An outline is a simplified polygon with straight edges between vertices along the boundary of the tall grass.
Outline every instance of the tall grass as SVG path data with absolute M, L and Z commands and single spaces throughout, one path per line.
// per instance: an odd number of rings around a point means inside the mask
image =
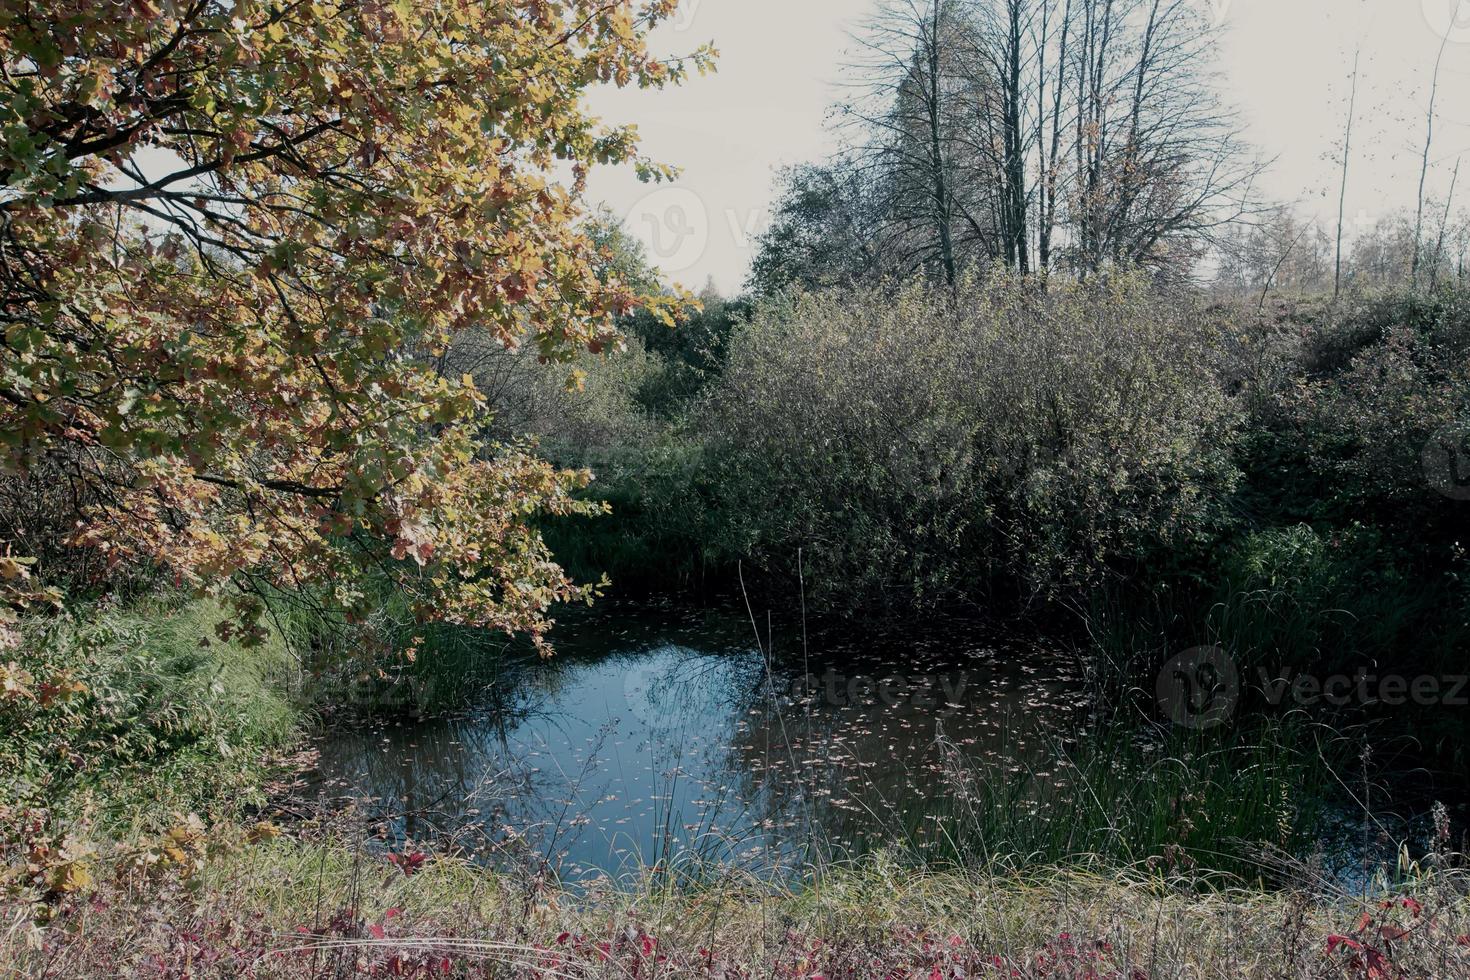
M 1152 731 L 1136 723 L 1102 722 L 1096 730 L 1056 747 L 1051 765 L 1016 767 L 1014 760 L 972 757 L 955 744 L 944 744 L 946 777 L 952 790 L 935 805 L 905 811 L 904 826 L 885 832 L 927 862 L 1005 872 L 1037 867 L 1149 867 L 1162 871 L 1220 874 L 1265 885 L 1280 883 L 1286 865 L 1311 855 L 1320 842 L 1330 801 L 1336 798 L 1333 754 L 1341 751 L 1325 732 L 1314 731 L 1300 718 L 1259 722 L 1224 734 Z
M 74 903 L 61 910 L 55 926 L 29 942 L 25 929 L 0 930 L 0 961 L 25 976 L 103 976 L 146 971 L 149 975 L 207 977 L 438 976 L 528 978 L 698 977 L 855 980 L 877 977 L 1006 977 L 1113 980 L 1219 977 L 1303 980 L 1340 976 L 1455 977 L 1470 975 L 1470 903 L 1462 875 L 1425 869 L 1397 892 L 1367 900 L 1345 894 L 1267 893 L 1242 888 L 1200 891 L 1187 874 L 1042 868 L 1019 872 L 922 872 L 884 855 L 795 892 L 734 873 L 692 889 L 662 876 L 575 892 L 446 860 L 430 860 L 409 876 L 344 840 L 328 837 L 312 842 L 284 840 L 228 850 L 189 887 L 154 891 L 150 913 L 140 917 L 127 882 L 109 885 L 96 901 Z
M 0 800 L 40 806 L 63 818 L 87 816 L 107 835 L 122 838 L 170 824 L 184 813 L 234 809 L 249 802 L 260 802 L 266 755 L 289 746 L 297 736 L 298 708 L 291 694 L 293 662 L 284 639 L 274 632 L 263 645 L 251 647 L 217 639 L 215 628 L 227 614 L 210 601 L 187 602 L 157 597 L 124 609 L 100 606 L 26 624 L 24 645 L 16 652 L 16 664 L 41 678 L 63 671 L 83 687 L 77 697 L 43 706 L 17 699 L 0 704 L 6 735 L 0 742 Z

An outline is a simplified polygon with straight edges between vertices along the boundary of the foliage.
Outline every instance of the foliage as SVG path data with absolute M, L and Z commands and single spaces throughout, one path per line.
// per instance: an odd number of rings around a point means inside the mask
M 518 446 L 478 445 L 485 400 L 470 379 L 439 374 L 433 357 L 469 328 L 553 360 L 616 343 L 614 317 L 646 304 L 666 317 L 678 298 L 646 295 L 604 270 L 578 205 L 590 167 L 632 161 L 646 178 L 669 173 L 637 156 L 632 128 L 605 128 L 585 111 L 583 90 L 598 83 L 660 87 L 710 65 L 711 50 L 664 62 L 648 54 L 646 32 L 672 15 L 676 1 L 515 0 L 264 5 L 253 2 L 147 3 L 131 7 L 84 0 L 58 8 L 13 3 L 0 12 L 0 89 L 4 340 L 0 348 L 0 464 L 12 474 L 53 462 L 99 495 L 81 514 L 73 538 L 115 559 L 146 558 L 194 589 L 220 592 L 227 581 L 254 591 L 321 582 L 339 606 L 358 608 L 355 572 L 387 567 L 421 616 L 541 635 L 548 604 L 585 595 L 555 565 L 529 520 L 536 514 L 587 512 L 571 495 L 586 475 L 553 469 Z M 241 596 L 237 607 L 258 639 L 261 602 Z
M 712 470 L 705 446 L 683 436 L 661 439 L 649 446 L 603 457 L 600 479 L 589 488 L 588 495 L 609 507 L 609 516 L 594 520 L 581 517 L 559 518 L 546 522 L 543 530 L 559 559 L 571 570 L 608 575 L 614 588 L 623 596 L 650 591 L 700 591 L 706 584 L 724 584 L 733 557 L 721 545 L 725 530 L 715 493 L 707 482 Z
M 289 662 L 282 639 L 274 634 L 264 647 L 247 650 L 237 643 L 210 639 L 226 612 L 210 602 L 179 606 L 156 600 L 127 610 L 99 607 L 82 615 L 27 620 L 15 657 L 1 668 L 0 721 L 7 735 L 0 747 L 0 802 L 50 809 L 63 824 L 86 818 L 119 836 L 167 826 L 178 814 L 232 808 L 260 798 L 264 756 L 289 746 L 296 735 L 297 714 L 288 696 Z
M 798 547 L 805 550 L 809 582 L 821 598 L 842 606 L 914 607 L 957 596 L 977 602 L 1037 595 L 1057 597 L 1205 546 L 1222 523 L 1221 506 L 1236 481 L 1230 451 L 1238 417 L 1216 378 L 1213 353 L 1219 327 L 1181 296 L 1154 297 L 1142 282 L 1126 277 L 1086 285 L 1055 279 L 1044 287 L 999 273 L 982 282 L 968 278 L 955 293 L 917 283 L 888 293 L 875 289 L 808 295 L 763 307 L 733 341 L 728 367 L 703 416 L 715 468 L 707 478 L 721 510 L 726 554 L 755 556 L 769 567 L 794 572 Z
M 1347 519 L 1367 519 L 1405 530 L 1452 521 L 1454 501 L 1439 494 L 1425 474 L 1423 454 L 1436 433 L 1470 416 L 1470 313 L 1463 292 L 1427 304 L 1410 298 L 1369 300 L 1310 345 L 1296 384 L 1278 393 L 1278 415 L 1270 420 L 1278 441 L 1290 439 L 1303 475 L 1313 482 L 1297 485 L 1311 494 L 1312 503 L 1299 509 L 1341 525 Z
M 0 955 L 24 974 L 40 976 L 147 975 L 206 977 L 413 976 L 610 978 L 636 976 L 858 980 L 871 977 L 1096 978 L 1242 977 L 1292 980 L 1374 975 L 1354 964 L 1375 957 L 1387 977 L 1460 976 L 1470 967 L 1470 917 L 1462 874 L 1422 867 L 1403 889 L 1370 899 L 1326 892 L 1304 871 L 1299 888 L 1272 894 L 1241 887 L 1206 888 L 1192 875 L 1129 870 L 1041 868 L 1020 873 L 920 872 L 888 858 L 835 870 L 795 893 L 732 874 L 704 886 L 652 872 L 638 882 L 577 892 L 517 880 L 449 859 L 428 859 L 411 876 L 336 839 L 302 841 L 283 839 L 223 849 L 188 888 L 174 883 L 142 892 L 128 881 L 105 885 L 89 898 L 68 900 L 50 928 L 8 930 L 0 939 Z M 149 900 L 148 915 L 136 912 L 140 897 Z
M 1335 776 L 1343 753 L 1331 731 L 1314 729 L 1300 717 L 1241 722 L 1238 726 L 1213 733 L 1151 727 L 1152 704 L 1143 716 L 1127 711 L 1093 722 L 1034 761 L 974 752 L 952 741 L 941 740 L 949 794 L 908 813 L 899 840 L 930 845 L 921 854 L 928 862 L 993 869 L 1097 860 L 1112 866 L 1146 866 L 1171 872 L 1200 870 L 1273 885 L 1290 883 L 1290 857 L 1315 853 L 1326 837 L 1326 813 L 1336 795 Z M 940 829 L 936 839 L 923 841 L 930 826 Z M 1264 859 L 1269 855 L 1281 860 L 1278 868 Z M 1367 857 L 1354 853 L 1349 862 Z
M 651 437 L 655 426 L 637 400 L 642 387 L 663 370 L 662 359 L 650 355 L 636 337 L 625 338 L 617 348 L 597 355 L 583 354 L 569 363 L 578 374 L 576 386 L 567 385 L 568 365 L 547 365 L 532 350 L 506 350 L 483 336 L 466 336 L 448 351 L 447 364 L 473 378 L 493 409 L 482 437 L 491 440 L 529 440 L 556 463 L 585 468 L 613 449 L 637 445 Z
M 1242 312 L 1224 350 L 1225 379 L 1247 412 L 1235 455 L 1242 472 L 1238 492 L 1224 502 L 1235 520 L 1213 553 L 1170 574 L 1168 590 L 1114 590 L 1091 597 L 1089 623 L 1099 662 L 1117 669 L 1125 687 L 1191 646 L 1220 645 L 1248 676 L 1277 678 L 1285 674 L 1454 677 L 1463 673 L 1463 649 L 1470 632 L 1470 566 L 1465 545 L 1470 511 L 1440 488 L 1427 467 L 1443 433 L 1459 433 L 1470 391 L 1470 328 L 1463 291 L 1358 295 L 1336 304 L 1313 299 L 1279 305 L 1255 324 Z M 1409 704 L 1386 713 L 1383 705 L 1356 702 L 1357 716 L 1391 714 L 1388 732 L 1403 731 L 1441 765 L 1463 767 L 1464 718 L 1440 704 Z
M 747 286 L 755 295 L 770 297 L 794 287 L 810 292 L 845 286 L 870 277 L 884 268 L 884 256 L 870 244 L 875 232 L 869 225 L 876 210 L 864 196 L 865 187 L 852 168 L 836 163 L 827 166 L 809 165 L 785 169 L 777 177 L 777 193 L 770 227 L 759 237 Z
M 1353 522 L 1327 533 L 1307 525 L 1267 528 L 1245 536 L 1222 555 L 1210 608 L 1200 624 L 1207 628 L 1197 642 L 1225 641 L 1238 661 L 1273 670 L 1351 671 L 1367 664 L 1391 665 L 1402 673 L 1438 670 L 1457 671 L 1464 640 L 1470 633 L 1470 589 L 1462 578 L 1423 567 L 1410 548 L 1394 541 L 1378 526 Z
M 637 337 L 648 352 L 656 358 L 657 368 L 638 386 L 637 401 L 652 417 L 676 424 L 684 418 L 701 395 L 718 380 L 724 370 L 730 339 L 738 324 L 749 317 L 753 307 L 748 299 L 724 299 L 709 286 L 700 295 L 700 309 L 691 313 L 673 331 L 644 310 L 636 313 L 625 322 L 624 328 L 630 336 Z

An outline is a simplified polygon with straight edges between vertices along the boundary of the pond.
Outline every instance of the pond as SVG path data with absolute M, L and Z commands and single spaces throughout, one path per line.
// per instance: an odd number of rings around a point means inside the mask
M 1075 718 L 1083 687 L 1080 669 L 1061 654 L 1019 657 L 1013 651 L 946 629 L 943 639 L 876 641 L 864 649 L 802 654 L 800 640 L 769 643 L 739 614 L 636 609 L 576 622 L 559 632 L 553 659 L 513 658 L 481 683 L 474 709 L 445 717 L 354 728 L 322 740 L 319 768 L 333 795 L 372 799 L 397 838 L 450 840 L 482 855 L 514 851 L 539 855 L 570 877 L 693 858 L 762 867 L 811 861 L 814 841 L 833 855 L 864 849 L 874 834 L 900 830 L 917 847 L 935 847 L 936 823 L 907 819 L 955 789 L 947 757 L 1002 759 L 1014 771 L 1044 769 L 1055 741 Z
M 1259 838 L 1251 819 L 1271 832 L 1319 801 L 1299 797 L 1311 781 L 1270 755 L 1220 759 L 1205 775 L 1173 765 L 1154 731 L 1131 732 L 1090 768 L 1076 759 L 1078 739 L 1094 720 L 1083 665 L 1073 656 L 1029 644 L 999 642 L 978 629 L 938 624 L 922 638 L 871 636 L 859 642 L 802 644 L 800 627 L 776 630 L 741 613 L 619 607 L 565 623 L 556 633 L 557 655 L 548 660 L 495 647 L 477 651 L 446 680 L 467 708 L 436 717 L 393 716 L 376 724 L 347 726 L 320 740 L 319 793 L 340 805 L 352 800 L 391 846 L 451 847 L 488 863 L 511 862 L 546 869 L 568 882 L 659 865 L 691 870 L 712 863 L 771 874 L 849 858 L 889 843 L 942 860 L 995 837 L 1022 853 L 1085 849 L 1097 853 L 1099 837 L 1069 824 L 1134 822 L 1153 838 L 1142 847 L 1166 851 L 1181 806 L 1235 811 L 1235 800 L 1198 800 L 1198 782 L 1251 800 L 1258 813 L 1218 814 L 1210 827 L 1188 818 L 1196 846 Z M 1363 821 L 1348 811 L 1327 809 L 1316 826 L 1336 829 L 1340 840 L 1315 849 L 1340 856 L 1330 874 L 1344 882 L 1362 868 Z M 1397 840 L 1380 825 L 1371 846 L 1389 856 Z M 411 696 L 434 700 L 422 687 L 406 686 Z

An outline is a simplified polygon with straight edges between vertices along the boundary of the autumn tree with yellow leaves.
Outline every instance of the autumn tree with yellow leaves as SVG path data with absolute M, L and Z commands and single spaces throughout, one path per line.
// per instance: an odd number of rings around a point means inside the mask
M 583 186 L 592 166 L 630 164 L 649 180 L 670 172 L 638 155 L 634 128 L 605 125 L 587 111 L 586 90 L 601 84 L 661 87 L 712 65 L 711 48 L 664 60 L 649 53 L 647 32 L 673 14 L 677 0 L 131 0 L 18 0 L 0 8 L 0 471 L 13 475 L 50 465 L 88 492 L 69 539 L 118 561 L 146 561 L 192 589 L 232 596 L 242 629 L 256 629 L 266 591 L 310 589 L 350 613 L 361 608 L 364 571 L 390 575 L 421 617 L 543 636 L 551 604 L 588 595 L 558 567 L 533 525 L 538 515 L 583 512 L 573 493 L 588 476 L 555 469 L 520 447 L 481 444 L 485 402 L 469 378 L 441 377 L 434 358 L 465 331 L 484 331 L 506 346 L 532 345 L 549 362 L 618 343 L 613 318 L 644 305 L 670 316 L 674 299 L 647 295 L 606 273 L 584 229 Z M 33 571 L 24 552 L 0 542 L 0 571 L 12 599 L 5 635 L 14 641 L 14 605 L 50 598 L 28 587 Z

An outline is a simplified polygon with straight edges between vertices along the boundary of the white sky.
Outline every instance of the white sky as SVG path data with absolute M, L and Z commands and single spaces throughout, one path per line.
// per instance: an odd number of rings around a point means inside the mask
M 675 185 L 641 185 L 630 171 L 597 170 L 590 183 L 590 198 L 606 202 L 646 244 L 669 277 L 697 290 L 710 276 L 725 294 L 737 292 L 745 278 L 754 239 L 766 218 L 776 166 L 821 158 L 834 144 L 824 124 L 853 30 L 872 9 L 873 0 L 684 0 L 681 11 L 653 39 L 660 54 L 682 53 L 712 40 L 721 53 L 716 73 L 661 92 L 607 90 L 594 93 L 593 108 L 610 122 L 636 122 L 650 156 L 684 169 Z M 1263 189 L 1273 199 L 1294 201 L 1324 221 L 1335 220 L 1337 167 L 1334 157 L 1346 112 L 1349 75 L 1355 49 L 1363 51 L 1359 109 L 1348 201 L 1349 230 L 1395 209 L 1414 207 L 1431 73 L 1443 37 L 1449 35 L 1441 76 L 1430 190 L 1444 196 L 1457 155 L 1467 157 L 1455 198 L 1470 205 L 1470 0 L 1192 0 L 1222 25 L 1221 73 L 1224 97 L 1245 117 L 1247 135 L 1265 158 L 1275 158 Z

